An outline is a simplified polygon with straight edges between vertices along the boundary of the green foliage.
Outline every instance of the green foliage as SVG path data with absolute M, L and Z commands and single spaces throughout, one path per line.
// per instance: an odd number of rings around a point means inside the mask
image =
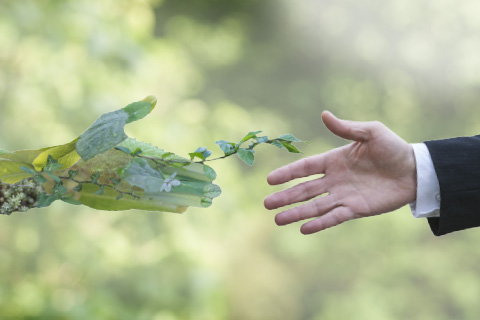
M 124 131 L 124 125 L 143 118 L 152 111 L 156 103 L 156 99 L 150 96 L 141 101 L 135 102 L 123 108 L 103 115 L 74 141 L 64 145 L 45 148 L 32 152 L 33 161 L 29 164 L 27 157 L 22 157 L 23 151 L 11 153 L 2 151 L 1 155 L 5 158 L 0 164 L 0 170 L 13 178 L 31 180 L 42 185 L 44 191 L 40 194 L 36 203 L 32 203 L 31 207 L 47 207 L 58 199 L 70 204 L 83 204 L 95 209 L 114 210 L 140 209 L 160 211 L 183 212 L 189 206 L 208 207 L 212 204 L 212 200 L 221 194 L 221 189 L 211 182 L 217 177 L 215 171 L 203 162 L 221 159 L 237 154 L 242 161 L 249 165 L 254 163 L 254 148 L 260 144 L 270 144 L 284 148 L 290 152 L 299 152 L 292 142 L 303 142 L 289 134 L 271 140 L 264 136 L 258 136 L 261 131 L 248 132 L 238 143 L 221 140 L 216 142 L 225 155 L 214 159 L 208 159 L 213 152 L 202 146 L 189 154 L 190 160 L 175 155 L 146 143 L 129 138 Z
M 190 153 L 189 153 L 191 161 L 192 160 L 198 157 L 201 161 L 205 161 L 210 155 L 211 157 L 212 152 L 206 149 L 208 148 L 205 147 L 198 147 L 194 152 Z
M 61 168 L 61 166 L 67 168 L 71 166 L 77 162 L 81 158 L 78 154 L 75 149 L 78 139 L 78 138 L 68 143 L 63 145 L 44 148 L 39 150 L 39 154 L 35 158 L 32 163 L 36 170 L 40 171 L 47 165 L 53 162 L 50 160 L 55 159 L 56 161 L 56 168 L 49 168 L 48 171 L 55 171 Z
M 216 141 L 216 143 L 224 153 L 226 157 L 227 156 L 230 155 L 234 153 L 236 149 L 236 144 L 228 141 L 222 140 L 218 141 Z
M 239 148 L 237 152 L 238 152 L 238 157 L 247 164 L 251 166 L 252 164 L 253 166 L 254 158 L 254 150 L 245 148 Z
M 308 143 L 297 138 L 291 134 L 284 134 L 274 139 L 269 139 L 268 136 L 259 136 L 257 135 L 263 131 L 255 131 L 247 133 L 238 143 L 236 143 L 224 140 L 215 141 L 224 154 L 223 158 L 236 154 L 242 161 L 248 165 L 253 165 L 255 157 L 254 154 L 255 153 L 254 148 L 261 144 L 269 144 L 281 148 L 285 148 L 288 152 L 295 153 L 300 153 L 297 147 L 293 146 L 293 142 Z M 248 147 L 241 147 L 247 143 L 249 141 Z
M 156 100 L 152 95 L 143 100 L 130 104 L 124 108 L 119 110 L 102 115 L 98 120 L 79 137 L 75 148 L 84 161 L 91 159 L 96 155 L 116 147 L 121 142 L 128 138 L 124 131 L 124 125 L 143 118 L 152 111 L 156 104 Z

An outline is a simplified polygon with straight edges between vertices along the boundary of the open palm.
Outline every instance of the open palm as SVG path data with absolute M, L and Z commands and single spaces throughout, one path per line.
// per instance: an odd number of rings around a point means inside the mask
M 323 112 L 322 119 L 329 130 L 338 136 L 354 141 L 351 144 L 314 156 L 303 159 L 273 171 L 267 178 L 269 184 L 276 185 L 298 178 L 321 174 L 322 176 L 268 196 L 265 200 L 265 208 L 275 209 L 288 205 L 316 199 L 276 214 L 276 224 L 283 225 L 306 219 L 313 219 L 304 224 L 301 229 L 302 233 L 309 234 L 334 226 L 349 220 L 390 212 L 414 201 L 416 196 L 416 166 L 412 147 L 380 122 L 356 122 L 337 119 L 330 112 Z

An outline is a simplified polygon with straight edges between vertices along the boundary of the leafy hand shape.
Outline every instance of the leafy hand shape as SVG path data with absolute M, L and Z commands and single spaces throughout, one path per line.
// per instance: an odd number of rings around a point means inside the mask
M 199 148 L 190 154 L 190 160 L 128 137 L 124 131 L 125 125 L 143 118 L 153 110 L 157 101 L 152 95 L 142 100 L 132 103 L 121 109 L 104 114 L 76 139 L 63 145 L 49 147 L 36 150 L 26 150 L 11 152 L 0 150 L 0 214 L 10 214 L 15 211 L 24 211 L 34 207 L 45 207 L 58 200 L 77 205 L 83 204 L 92 208 L 106 210 L 118 210 L 137 209 L 155 211 L 184 212 L 189 206 L 208 207 L 212 204 L 212 200 L 221 194 L 220 187 L 212 183 L 216 176 L 215 170 L 203 163 L 209 161 L 222 159 L 235 154 L 248 165 L 252 165 L 254 161 L 254 148 L 260 144 L 270 144 L 294 153 L 300 153 L 293 143 L 302 141 L 289 134 L 273 139 L 258 135 L 261 131 L 250 132 L 237 143 L 221 140 L 216 142 L 225 155 L 214 159 L 207 159 L 213 153 L 205 148 Z
M 0 151 L 0 179 L 3 183 L 15 184 L 27 179 L 40 186 L 36 206 L 44 207 L 59 199 L 74 204 L 83 204 L 96 209 L 109 210 L 117 210 L 138 209 L 156 211 L 184 212 L 188 206 L 207 207 L 211 204 L 213 198 L 219 196 L 221 192 L 219 187 L 210 183 L 215 179 L 216 175 L 212 168 L 200 163 L 194 163 L 186 159 L 164 151 L 151 145 L 128 138 L 124 131 L 124 125 L 143 118 L 155 108 L 156 99 L 150 96 L 141 101 L 135 102 L 121 109 L 103 115 L 75 140 L 63 145 L 34 150 L 18 151 L 14 152 Z M 172 175 L 175 179 L 169 180 Z

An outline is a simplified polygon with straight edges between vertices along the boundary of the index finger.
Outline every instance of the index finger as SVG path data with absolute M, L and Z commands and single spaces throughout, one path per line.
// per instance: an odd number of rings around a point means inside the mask
M 267 182 L 271 185 L 276 185 L 284 183 L 290 181 L 294 179 L 305 177 L 315 174 L 320 174 L 324 173 L 325 167 L 325 154 L 321 154 L 309 157 L 299 160 L 275 170 L 270 173 L 267 178 Z

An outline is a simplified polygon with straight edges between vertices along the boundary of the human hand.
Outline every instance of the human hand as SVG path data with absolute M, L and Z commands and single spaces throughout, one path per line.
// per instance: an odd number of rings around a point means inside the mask
M 397 135 L 380 122 L 357 122 L 338 119 L 329 112 L 322 112 L 322 119 L 327 128 L 337 136 L 354 141 L 350 144 L 318 155 L 305 158 L 278 169 L 269 174 L 267 180 L 270 185 L 277 185 L 299 178 L 319 174 L 323 176 L 270 195 L 265 199 L 264 204 L 267 209 L 276 209 L 284 206 L 309 200 L 323 194 L 325 195 L 277 214 L 275 220 L 278 225 L 284 225 L 306 219 L 315 218 L 302 225 L 301 230 L 302 234 L 311 234 L 353 219 L 377 215 L 395 210 L 416 200 L 416 163 L 412 147 Z

